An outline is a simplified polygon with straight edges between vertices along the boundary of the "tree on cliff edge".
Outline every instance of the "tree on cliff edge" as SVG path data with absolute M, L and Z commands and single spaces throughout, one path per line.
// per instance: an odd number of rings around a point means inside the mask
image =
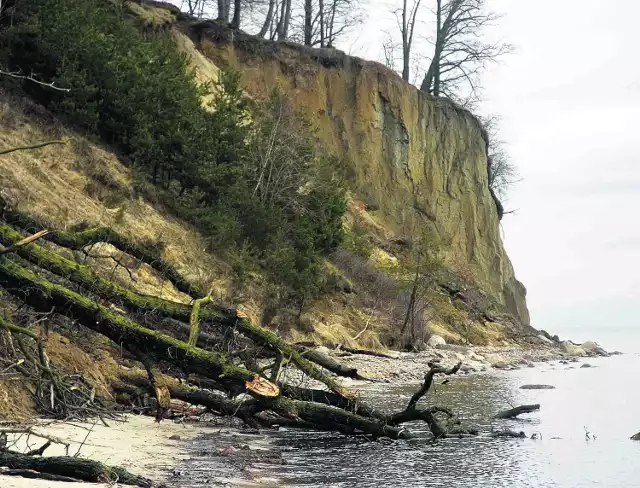
M 477 100 L 478 78 L 487 64 L 512 51 L 512 46 L 503 42 L 488 43 L 482 40 L 482 32 L 501 17 L 485 10 L 485 0 L 436 0 L 436 35 L 433 54 L 430 64 L 421 85 L 421 90 L 435 96 L 444 96 L 461 102 L 466 105 Z

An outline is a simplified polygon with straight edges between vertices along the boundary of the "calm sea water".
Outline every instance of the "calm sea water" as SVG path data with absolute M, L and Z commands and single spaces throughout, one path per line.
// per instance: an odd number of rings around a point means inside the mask
M 377 442 L 341 437 L 332 434 L 291 430 L 278 432 L 274 441 L 284 449 L 285 465 L 258 464 L 252 472 L 254 477 L 274 480 L 276 486 L 317 487 L 406 487 L 511 488 L 542 487 L 583 488 L 589 487 L 640 488 L 640 442 L 631 441 L 628 437 L 640 431 L 638 373 L 640 369 L 640 336 L 609 331 L 608 337 L 595 331 L 582 338 L 573 332 L 566 336 L 580 340 L 594 338 L 609 350 L 619 349 L 628 353 L 617 357 L 586 360 L 593 368 L 580 368 L 580 363 L 571 364 L 549 363 L 536 368 L 461 377 L 444 385 L 438 385 L 429 402 L 451 407 L 461 418 L 464 426 L 479 426 L 485 429 L 511 429 L 538 434 L 538 439 L 495 439 L 484 437 L 465 439 L 449 439 L 430 443 L 423 425 L 409 425 L 418 437 L 409 441 Z M 370 390 L 370 396 L 379 407 L 395 411 L 404 406 L 416 387 L 410 386 Z M 525 403 L 541 403 L 541 410 L 518 421 L 490 421 L 491 417 L 502 408 Z M 520 390 L 520 386 L 528 383 L 543 383 L 555 386 L 554 390 Z
M 584 338 L 570 330 L 567 336 L 579 340 L 595 338 L 607 348 L 628 351 L 622 356 L 587 361 L 595 368 L 579 368 L 580 364 L 564 365 L 556 362 L 539 368 L 471 376 L 440 386 L 431 398 L 432 402 L 450 407 L 461 416 L 464 425 L 478 425 L 494 429 L 508 428 L 539 434 L 540 440 L 470 439 L 448 439 L 430 445 L 424 438 L 388 444 L 339 439 L 331 435 L 292 431 L 282 434 L 280 444 L 291 446 L 284 453 L 287 465 L 265 470 L 273 477 L 290 486 L 359 487 L 537 487 L 613 487 L 640 487 L 640 443 L 628 439 L 640 430 L 640 387 L 636 375 L 640 370 L 640 334 L 609 329 L 606 334 L 601 331 L 584 331 Z M 526 403 L 541 403 L 541 410 L 520 421 L 491 422 L 487 419 L 504 407 Z M 415 387 L 377 391 L 373 395 L 379 405 L 393 410 L 405 404 Z M 520 390 L 520 386 L 527 383 L 554 384 L 555 390 Z M 418 425 L 413 428 L 418 434 L 422 427 Z

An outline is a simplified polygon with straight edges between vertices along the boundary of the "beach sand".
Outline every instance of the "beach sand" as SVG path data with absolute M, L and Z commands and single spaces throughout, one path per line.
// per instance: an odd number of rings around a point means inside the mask
M 184 450 L 182 441 L 192 438 L 205 430 L 204 426 L 196 424 L 181 424 L 167 421 L 157 424 L 152 417 L 129 415 L 122 422 L 109 420 L 109 428 L 98 422 L 64 424 L 60 422 L 39 421 L 34 428 L 37 432 L 52 436 L 70 443 L 69 455 L 75 455 L 80 448 L 79 456 L 111 465 L 123 467 L 133 473 L 153 479 L 162 481 L 171 476 L 170 470 L 183 460 L 189 458 L 189 454 Z M 89 483 L 67 483 L 28 479 L 17 477 L 0 475 L 0 488 L 75 488 L 105 486 Z M 28 440 L 26 435 L 9 437 L 9 445 L 12 450 L 26 451 L 41 446 L 45 441 L 32 436 Z M 48 456 L 65 455 L 65 446 L 53 445 L 44 453 Z M 169 438 L 175 435 L 180 436 L 180 440 Z

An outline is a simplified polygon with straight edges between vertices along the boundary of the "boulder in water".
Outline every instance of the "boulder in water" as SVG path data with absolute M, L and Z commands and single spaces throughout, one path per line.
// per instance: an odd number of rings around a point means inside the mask
M 631 440 L 640 441 L 640 431 L 639 433 L 634 435 L 634 436 L 631 437 Z
M 592 365 L 588 363 L 585 363 L 581 365 L 581 368 L 590 368 L 594 367 Z

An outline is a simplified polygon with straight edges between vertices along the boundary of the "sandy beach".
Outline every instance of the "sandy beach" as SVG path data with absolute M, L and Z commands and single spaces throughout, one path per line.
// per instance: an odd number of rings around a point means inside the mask
M 203 426 L 191 423 L 175 423 L 171 421 L 163 421 L 160 425 L 151 417 L 128 415 L 121 421 L 109 421 L 109 428 L 98 422 L 64 424 L 60 422 L 41 421 L 36 424 L 35 431 L 58 438 L 69 443 L 69 455 L 74 455 L 79 451 L 79 456 L 111 465 L 120 466 L 134 473 L 156 480 L 165 481 L 170 475 L 170 470 L 189 456 L 183 449 L 183 441 L 194 437 L 203 431 Z M 92 486 L 105 486 L 89 483 L 67 483 L 28 479 L 10 476 L 0 476 L 0 487 L 5 488 L 46 488 L 55 486 L 57 488 Z M 21 435 L 8 440 L 10 445 L 15 442 L 11 449 L 23 451 L 39 447 L 45 441 L 32 436 Z M 48 456 L 65 455 L 65 446 L 53 445 L 45 452 Z M 179 436 L 179 439 L 169 439 L 173 436 Z

